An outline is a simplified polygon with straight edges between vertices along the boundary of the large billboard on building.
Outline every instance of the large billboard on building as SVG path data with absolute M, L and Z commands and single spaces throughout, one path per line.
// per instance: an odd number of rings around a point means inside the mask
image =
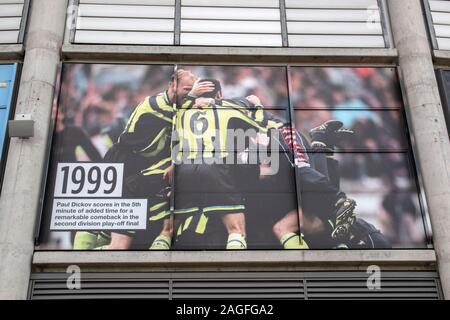
M 423 210 L 404 112 L 404 106 L 396 70 L 392 68 L 273 66 L 65 64 L 62 71 L 61 87 L 55 99 L 55 123 L 39 238 L 39 250 L 127 250 L 328 249 L 341 248 L 358 249 L 425 248 L 428 237 L 424 228 Z

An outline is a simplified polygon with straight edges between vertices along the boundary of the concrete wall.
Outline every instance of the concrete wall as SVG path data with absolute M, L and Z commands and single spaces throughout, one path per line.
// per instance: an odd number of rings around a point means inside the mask
M 12 139 L 10 144 L 2 193 L 0 199 L 0 299 L 25 299 L 27 294 L 29 277 L 34 246 L 34 231 L 40 197 L 40 187 L 43 176 L 47 140 L 50 124 L 51 109 L 58 65 L 60 61 L 60 50 L 63 40 L 67 2 L 63 0 L 33 0 L 31 10 L 31 16 L 26 43 L 26 49 L 16 108 L 16 113 L 30 114 L 35 121 L 35 128 L 34 137 L 28 140 Z
M 65 29 L 67 0 L 34 0 L 24 49 L 20 46 L 0 46 L 0 61 L 20 60 L 25 51 L 23 68 L 16 113 L 30 113 L 36 122 L 34 138 L 27 140 L 12 139 L 9 151 L 4 185 L 0 200 L 0 299 L 26 299 L 30 271 L 56 271 L 70 264 L 78 264 L 90 271 L 115 270 L 126 270 L 130 268 L 183 268 L 183 262 L 189 261 L 189 268 L 198 267 L 208 271 L 244 267 L 250 270 L 303 270 L 320 269 L 330 265 L 335 269 L 353 270 L 372 264 L 401 269 L 431 269 L 437 263 L 446 297 L 450 298 L 450 202 L 450 146 L 440 103 L 434 72 L 433 59 L 441 65 L 450 67 L 450 57 L 448 53 L 432 52 L 427 37 L 420 0 L 388 0 L 393 34 L 396 49 L 349 49 L 251 48 L 218 48 L 72 45 L 66 42 L 61 51 Z M 407 112 L 418 152 L 419 166 L 422 172 L 434 233 L 435 251 L 377 251 L 355 252 L 340 251 L 306 252 L 252 252 L 203 254 L 198 252 L 188 253 L 166 253 L 148 252 L 144 254 L 131 252 L 71 253 L 33 253 L 33 237 L 40 197 L 40 186 L 44 173 L 46 148 L 57 68 L 62 59 L 68 61 L 184 61 L 286 63 L 321 63 L 363 65 L 369 63 L 387 65 L 399 63 L 409 105 Z
M 439 269 L 445 297 L 450 299 L 450 232 L 450 171 L 450 144 L 436 79 L 422 8 L 419 0 L 390 0 L 388 2 L 395 45 L 399 53 L 399 62 L 408 101 L 407 113 L 410 119 L 410 126 L 412 130 L 417 148 L 419 162 L 418 167 L 423 176 L 424 186 L 432 224 L 434 244 L 437 255 Z

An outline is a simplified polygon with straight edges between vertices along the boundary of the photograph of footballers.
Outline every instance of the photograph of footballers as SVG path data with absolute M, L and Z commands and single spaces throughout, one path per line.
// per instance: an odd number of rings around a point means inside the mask
M 150 66 L 67 64 L 63 67 L 62 82 L 55 128 L 40 240 L 40 249 L 109 250 L 162 250 L 169 249 L 172 235 L 170 213 L 170 194 L 169 169 L 171 165 L 171 139 L 173 108 L 176 99 L 181 99 L 184 94 L 182 85 L 186 84 L 190 88 L 192 79 L 177 74 L 173 65 L 154 65 Z M 128 229 L 118 221 L 112 230 L 107 220 L 126 210 L 127 204 L 119 209 L 98 209 L 94 218 L 103 220 L 100 228 L 90 227 L 86 231 L 76 215 L 61 215 L 55 208 L 56 202 L 52 199 L 55 193 L 55 181 L 59 177 L 57 172 L 59 163 L 107 163 L 123 165 L 123 173 L 118 182 L 123 190 L 119 196 L 123 199 L 145 199 L 145 208 L 140 208 L 140 222 L 138 228 Z M 54 221 L 57 216 L 69 225 L 73 222 L 74 228 L 66 228 L 61 221 L 56 227 Z M 78 202 L 70 201 L 78 207 L 91 204 L 83 198 Z M 98 190 L 92 194 L 95 208 L 95 199 L 103 197 Z M 59 227 L 69 231 L 50 231 Z M 72 173 L 72 178 L 79 178 L 76 173 Z M 107 215 L 108 211 L 115 214 Z
M 268 248 L 303 249 L 359 248 L 426 247 L 426 238 L 416 182 L 409 152 L 406 125 L 403 119 L 400 90 L 394 69 L 374 68 L 316 68 L 294 67 L 290 69 L 291 96 L 286 96 L 287 81 L 276 67 L 196 66 L 182 66 L 213 88 L 208 94 L 188 96 L 177 108 L 176 130 L 181 137 L 192 142 L 181 153 L 188 152 L 195 164 L 180 163 L 176 168 L 175 191 L 175 224 L 174 249 L 223 249 L 226 242 L 226 249 Z M 222 119 L 231 122 L 229 114 L 246 109 L 245 115 L 256 122 L 253 141 L 272 130 L 278 130 L 278 170 L 276 174 L 266 175 L 263 163 L 237 164 L 232 174 L 226 164 L 207 164 L 205 158 L 214 156 L 213 150 L 224 149 L 239 156 L 243 150 L 227 146 L 213 145 L 212 141 L 221 137 L 220 130 L 228 130 Z M 347 162 L 361 162 L 362 170 L 372 170 L 378 166 L 378 172 L 361 172 L 359 179 L 347 180 Z M 295 128 L 291 128 L 290 115 L 285 103 L 291 99 Z M 258 121 L 255 117 L 256 109 L 264 114 Z M 239 127 L 252 121 L 245 119 Z
M 55 100 L 56 116 L 42 216 L 38 250 L 277 250 L 425 248 L 430 235 L 426 233 L 424 206 L 421 200 L 396 70 L 391 68 L 310 67 L 283 66 L 64 64 L 61 77 L 61 89 Z
M 318 148 L 314 155 L 325 156 L 322 169 L 339 189 L 355 201 L 356 205 L 354 222 L 344 239 L 345 247 L 356 248 L 425 248 L 427 242 L 422 211 L 413 163 L 399 81 L 395 68 L 343 68 L 291 67 L 290 72 L 292 103 L 294 111 L 294 122 L 297 130 L 306 135 L 309 131 L 312 144 Z M 320 247 L 327 246 L 324 242 Z

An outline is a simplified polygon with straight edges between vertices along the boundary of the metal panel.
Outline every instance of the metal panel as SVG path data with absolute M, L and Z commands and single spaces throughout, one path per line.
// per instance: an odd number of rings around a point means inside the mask
M 20 28 L 21 21 L 21 17 L 6 17 L 8 18 L 4 18 L 0 19 L 0 30 L 19 30 Z
M 319 0 L 315 1 L 297 0 L 285 0 L 286 4 L 287 28 L 289 39 L 289 46 L 294 47 L 339 47 L 344 48 L 348 47 L 363 48 L 383 48 L 389 46 L 389 36 L 386 22 L 382 21 L 380 7 L 383 8 L 383 2 L 376 0 Z
M 438 43 L 440 51 L 441 50 L 450 50 L 450 38 L 437 38 Z
M 24 0 L 0 0 L 0 44 L 14 44 L 19 43 L 19 37 L 21 29 L 22 23 L 22 14 L 27 11 L 24 8 L 25 4 Z
M 18 43 L 19 33 L 18 29 L 17 31 L 0 31 L 0 44 L 7 44 L 14 43 Z
M 288 35 L 287 24 L 286 9 L 285 0 L 279 0 L 280 6 L 280 19 L 281 25 L 282 39 L 282 43 L 283 47 L 287 47 L 289 46 Z
M 181 33 L 181 45 L 200 45 L 223 46 L 258 46 L 263 47 L 267 46 L 274 47 L 282 45 L 282 40 L 281 35 L 276 35 L 266 34 L 262 35 L 246 34 L 235 34 L 213 33 Z
M 137 278 L 138 279 L 114 277 L 103 279 L 99 278 L 95 279 L 91 279 L 83 277 L 82 284 L 82 290 L 68 290 L 65 278 L 38 280 L 33 281 L 32 293 L 35 300 L 50 299 L 133 299 L 168 299 L 169 283 L 167 280 L 161 280 Z
M 437 37 L 443 37 L 450 38 L 450 24 L 448 25 L 435 25 L 435 32 Z
M 22 2 L 22 4 L 6 4 L 0 3 L 0 17 L 15 17 L 20 16 L 22 15 L 23 7 L 24 6 Z
M 439 24 L 450 25 L 450 12 L 437 12 L 433 11 L 432 13 L 432 17 L 434 24 Z
M 380 36 L 359 36 L 337 35 L 321 35 L 320 37 L 315 35 L 289 35 L 289 42 L 290 46 L 295 47 L 350 47 L 373 48 L 380 48 L 385 47 L 384 37 Z
M 431 13 L 430 4 L 428 0 L 423 0 L 423 7 L 425 12 L 426 22 L 427 27 L 430 34 L 430 38 L 432 46 L 433 49 L 437 49 L 438 47 L 434 28 Z
M 172 19 L 142 19 L 120 18 L 104 18 L 82 17 L 78 17 L 76 28 L 82 30 L 109 30 L 132 31 L 174 31 L 174 23 Z
M 369 25 L 366 23 L 337 22 L 336 22 L 288 22 L 287 24 L 289 34 L 344 34 L 377 35 L 383 35 L 381 24 Z
M 202 19 L 225 20 L 270 20 L 279 21 L 280 17 L 280 12 L 276 9 L 246 8 L 227 8 L 205 7 L 182 7 L 181 16 L 182 19 Z
M 246 1 L 238 0 L 213 0 L 215 1 L 207 0 L 182 0 L 182 6 L 201 6 L 234 7 L 248 7 L 271 8 L 279 8 L 279 0 L 244 0 Z
M 363 272 L 232 272 L 173 273 L 85 273 L 81 278 L 81 290 L 68 290 L 66 286 L 67 274 L 59 273 L 51 273 L 35 274 L 31 275 L 30 299 L 92 299 L 107 298 L 120 299 L 139 298 L 162 299 L 356 299 L 440 299 L 441 295 L 438 286 L 438 275 L 433 272 L 412 272 L 382 272 L 381 288 L 377 290 L 368 290 L 367 285 L 367 274 Z
M 154 5 L 158 6 L 158 5 L 162 6 L 165 5 L 172 6 L 175 4 L 175 0 L 80 0 L 80 4 L 107 4 L 118 5 L 122 4 L 131 5 Z
M 365 279 L 352 278 L 336 279 L 331 280 L 327 279 L 307 279 L 308 299 L 411 299 L 415 298 L 422 299 L 439 299 L 439 294 L 435 282 L 433 278 L 422 278 L 412 279 L 390 278 L 383 277 L 381 283 L 381 288 L 376 290 L 372 290 L 368 288 Z
M 388 10 L 387 0 L 378 0 L 378 5 L 380 9 L 381 7 L 381 23 L 383 31 L 385 42 L 386 49 L 387 48 L 393 48 L 394 44 L 392 32 L 390 23 L 390 19 L 389 15 Z
M 180 44 L 181 24 L 181 0 L 176 0 L 175 7 L 175 15 L 174 34 L 174 45 L 179 46 Z
M 139 44 L 143 45 L 154 44 L 162 44 L 169 45 L 173 44 L 173 33 L 167 32 L 134 32 L 112 31 L 92 31 L 78 30 L 75 35 L 75 42 L 77 43 L 96 44 L 94 43 L 111 44 Z
M 181 280 L 173 281 L 173 299 L 239 299 L 303 299 L 304 295 L 302 282 L 296 279 L 286 280 L 276 279 L 233 279 L 221 280 L 213 278 L 204 280 Z
M 429 1 L 430 9 L 433 11 L 437 11 L 450 12 L 450 3 L 449 1 L 435 0 L 431 0 Z
M 236 21 L 231 20 L 227 21 L 219 20 L 181 20 L 181 32 L 204 32 L 206 31 L 214 33 L 272 33 L 277 34 L 281 33 L 281 26 L 280 22 L 272 21 L 244 21 L 240 20 Z
M 429 1 L 424 4 L 426 10 L 429 28 L 434 49 L 443 50 L 450 50 L 450 2 L 442 0 L 424 0 Z
M 315 9 L 287 9 L 287 21 L 325 21 L 358 22 L 367 22 L 369 17 L 367 10 L 349 10 L 345 9 L 341 10 Z M 376 22 L 380 22 L 380 17 L 378 11 L 378 16 L 374 19 Z
M 180 45 L 232 46 L 243 46 L 250 47 L 254 46 L 265 47 L 279 47 L 283 45 L 282 36 L 282 26 L 280 20 L 280 15 L 279 0 L 250 1 L 224 0 L 215 1 L 193 0 L 181 0 L 181 26 Z
M 75 43 L 158 44 L 224 46 L 275 47 L 281 46 L 332 47 L 386 47 L 388 42 L 381 44 L 380 40 L 388 36 L 382 25 L 378 0 L 318 0 L 314 1 L 300 0 L 219 0 L 215 1 L 203 0 L 172 0 L 168 1 L 156 0 L 80 0 L 78 18 L 74 40 Z M 102 33 L 94 34 L 90 32 L 99 31 L 134 32 L 142 32 L 142 34 L 118 34 L 117 42 L 113 40 L 111 34 L 105 34 L 109 39 L 102 39 Z M 153 32 L 153 39 L 144 40 L 145 32 Z M 162 32 L 174 32 L 170 41 L 168 35 L 158 34 Z M 343 36 L 328 42 L 330 35 Z M 176 16 L 176 7 L 180 9 L 179 16 Z M 321 39 L 313 40 L 312 35 Z M 352 39 L 357 42 L 351 44 Z
M 312 1 L 308 0 L 286 0 L 286 8 L 313 8 L 317 9 L 319 8 L 323 9 L 327 8 L 327 9 L 331 8 L 338 9 L 366 9 L 370 6 L 377 6 L 377 0 L 316 0 Z
M 134 5 L 130 6 L 124 5 L 101 5 L 81 4 L 79 7 L 79 16 L 107 17 L 113 17 L 144 18 L 174 18 L 174 8 L 170 6 L 144 6 Z
M 175 14 L 175 0 L 164 1 L 162 0 L 130 0 L 132 1 L 120 0 L 109 1 L 103 0 L 80 0 L 78 16 L 76 23 L 75 34 L 72 40 L 74 43 L 97 44 L 127 44 L 150 45 L 173 45 L 175 24 L 174 20 Z

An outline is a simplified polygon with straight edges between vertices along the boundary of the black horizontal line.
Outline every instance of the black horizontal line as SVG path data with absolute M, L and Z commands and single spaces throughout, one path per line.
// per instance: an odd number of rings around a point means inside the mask
M 394 149 L 376 149 L 372 150 L 360 148 L 353 148 L 353 150 L 336 150 L 332 152 L 335 154 L 343 154 L 341 155 L 350 154 L 402 154 L 406 155 L 409 154 L 409 148 L 405 147 L 404 148 Z M 315 154 L 319 154 L 326 153 L 328 152 L 322 151 L 318 151 L 307 148 L 306 149 L 307 153 Z
M 337 111 L 367 111 L 371 112 L 376 111 L 388 111 L 397 110 L 399 111 L 405 109 L 401 107 L 397 108 L 302 108 L 294 107 L 294 110 L 318 110 Z
M 374 44 L 369 46 L 351 45 L 347 46 L 337 45 L 322 45 L 324 44 L 318 45 L 310 45 L 312 44 L 307 45 L 293 44 L 295 45 L 291 44 L 290 43 L 289 48 L 301 48 L 322 49 L 386 49 L 386 48 L 383 44 L 383 46 Z
M 226 32 L 220 31 L 215 32 L 213 31 L 197 31 L 181 30 L 181 35 L 186 34 L 196 34 L 215 35 L 227 34 L 244 35 L 261 35 L 259 36 L 268 35 L 274 35 L 281 36 L 281 31 L 278 33 L 257 32 L 241 31 L 236 31 L 234 32 L 230 31 Z
M 157 30 L 125 30 L 107 29 L 77 29 L 77 31 L 99 32 L 105 31 L 106 32 L 127 32 L 132 33 L 130 32 L 143 33 L 147 32 L 150 33 L 166 33 L 171 34 L 175 31 L 171 30 L 168 31 L 164 30 L 159 31 Z
M 267 153 L 274 154 L 289 154 L 291 151 L 275 150 L 271 150 L 268 147 L 266 150 L 260 148 L 256 150 L 226 150 L 226 149 L 211 151 L 207 151 L 202 149 L 196 150 L 181 150 L 177 153 L 182 157 L 186 157 L 192 153 L 202 154 L 209 153 L 216 157 L 223 153 L 234 154 L 238 154 L 244 152 L 248 153 L 250 155 L 255 155 L 259 154 L 263 150 Z M 357 148 L 352 148 L 352 150 L 334 150 L 333 153 L 345 155 L 346 154 L 409 154 L 409 148 L 405 146 L 406 147 L 395 149 L 379 149 Z M 305 147 L 305 152 L 312 154 L 329 154 L 329 151 L 325 151 Z M 211 159 L 208 157 L 204 157 L 200 159 Z M 194 160 L 192 159 L 183 159 L 186 160 Z M 246 165 L 246 162 L 241 164 Z
M 371 21 L 363 20 L 293 20 L 287 19 L 287 22 L 308 22 L 327 23 L 368 23 L 372 24 L 372 22 Z M 377 20 L 374 22 L 381 24 L 381 20 Z
M 82 18 L 109 18 L 113 19 L 116 18 L 135 19 L 159 19 L 170 20 L 174 20 L 174 17 L 151 17 L 127 16 L 105 16 L 89 15 L 91 16 L 84 15 L 80 15 L 77 17 Z
M 243 107 L 239 108 L 227 107 L 228 108 L 223 107 L 225 108 L 211 108 L 211 110 L 225 111 L 226 110 L 261 110 L 258 108 L 253 107 L 251 108 Z M 289 111 L 288 107 L 280 107 L 268 106 L 263 108 L 265 111 L 269 111 L 275 110 L 279 111 L 280 110 Z M 203 110 L 203 108 L 192 108 L 189 110 Z M 192 67 L 188 65 L 185 66 L 181 65 L 180 65 L 182 67 Z
M 278 7 L 260 7 L 238 6 L 240 7 L 232 6 L 221 5 L 213 6 L 207 6 L 195 5 L 183 6 L 182 4 L 181 9 L 186 8 L 202 8 L 213 9 L 220 8 L 239 9 L 256 9 L 275 10 L 280 10 L 280 8 Z
M 346 8 L 326 7 L 315 8 L 305 7 L 286 7 L 286 11 L 289 10 L 308 10 L 323 11 L 327 10 L 336 11 L 346 11 L 344 10 L 351 11 L 366 11 L 371 10 L 375 11 L 375 10 L 379 12 L 381 10 L 380 9 L 377 5 L 377 7 L 372 9 L 372 8 Z
M 148 17 L 131 17 L 125 16 L 121 17 L 109 16 L 79 16 L 79 18 L 83 18 L 100 19 L 130 19 L 130 20 L 134 19 L 139 20 L 143 19 L 152 20 L 161 20 L 174 21 L 174 18 L 166 18 Z
M 327 21 L 305 20 L 289 20 L 286 22 L 299 23 L 322 23 L 320 24 L 326 23 L 345 24 L 367 24 L 367 21 L 331 21 L 325 20 Z
M 54 196 L 53 199 L 56 200 L 81 200 L 91 200 L 89 199 L 96 200 L 145 200 L 142 198 L 130 199 L 122 197 L 79 197 L 61 196 Z
M 206 8 L 210 9 L 219 8 L 242 9 L 255 9 L 276 10 L 280 10 L 280 7 L 261 7 L 239 6 L 233 6 L 219 5 L 215 6 L 193 5 L 182 5 L 181 8 Z M 366 8 L 345 8 L 327 7 L 323 8 L 323 7 L 319 8 L 299 7 L 286 7 L 286 11 L 289 10 L 310 10 L 323 11 L 325 10 L 342 11 L 346 10 L 351 11 L 366 11 L 370 9 Z M 376 10 L 380 12 L 380 9 L 377 5 Z
M 101 44 L 101 45 L 122 46 L 138 47 L 139 46 L 164 46 L 171 47 L 175 46 L 173 44 L 158 42 L 148 42 L 144 43 L 128 42 L 119 42 L 121 43 L 113 42 L 98 42 L 100 41 L 93 42 L 89 42 L 78 40 L 72 43 L 75 43 L 73 44 L 86 45 Z
M 280 23 L 280 20 L 251 20 L 245 19 L 247 20 L 239 19 L 232 19 L 234 20 L 226 19 L 222 19 L 218 18 L 214 19 L 206 18 L 183 18 L 182 17 L 181 22 L 186 21 L 215 21 L 219 22 L 224 21 L 246 22 L 259 22 L 263 23 L 268 22 L 275 22 Z
M 263 22 L 268 21 L 276 22 L 280 22 L 279 18 L 275 20 L 271 19 L 264 20 L 258 19 L 245 19 L 227 18 L 188 18 L 181 16 L 181 21 L 186 20 L 207 20 L 205 21 L 214 20 L 221 21 L 225 20 L 240 21 L 240 22 L 244 21 L 259 21 Z
M 274 35 L 281 36 L 281 32 L 279 33 L 266 33 L 246 32 L 222 32 L 218 32 L 198 31 L 181 31 L 181 35 L 186 34 L 198 34 L 213 35 L 230 34 L 249 35 Z
M 174 21 L 175 19 L 176 18 L 160 17 L 145 17 L 117 16 L 97 16 L 91 15 L 93 16 L 79 16 L 79 18 L 105 19 L 131 19 L 129 20 L 137 19 L 160 20 Z M 216 22 L 225 21 L 247 22 L 251 21 L 264 23 L 265 22 L 275 22 L 280 23 L 280 20 L 251 20 L 245 19 L 247 20 L 239 19 L 224 19 L 216 18 L 212 19 L 208 18 L 183 18 L 182 17 L 181 22 L 186 21 L 218 21 Z
M 450 14 L 450 11 L 446 11 L 436 10 L 431 10 L 431 13 L 437 13 Z
M 435 28 L 437 26 L 439 26 L 450 27 L 450 20 L 448 24 L 436 23 L 434 23 Z
M 382 33 L 378 34 L 364 34 L 344 33 L 302 33 L 294 32 L 296 33 L 291 32 L 287 32 L 289 36 L 294 35 L 303 35 L 322 36 L 358 36 L 363 37 L 361 36 L 368 37 L 382 37 L 383 35 Z
M 123 6 L 128 7 L 126 6 L 135 7 L 162 7 L 175 8 L 175 5 L 164 5 L 166 4 L 160 5 L 155 5 L 157 4 L 152 5 L 144 4 L 140 4 L 114 3 L 81 3 L 80 2 L 79 7 L 84 6 Z

